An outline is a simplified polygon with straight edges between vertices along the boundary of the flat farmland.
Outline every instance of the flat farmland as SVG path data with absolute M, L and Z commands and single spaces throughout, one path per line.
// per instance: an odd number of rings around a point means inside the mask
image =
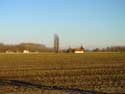
M 116 94 L 125 93 L 125 53 L 92 53 L 78 54 L 50 53 L 43 53 L 41 54 L 0 54 L 0 93 L 5 94 L 18 94 L 16 93 L 23 94 L 92 94 L 99 93 L 97 94 L 109 93 Z

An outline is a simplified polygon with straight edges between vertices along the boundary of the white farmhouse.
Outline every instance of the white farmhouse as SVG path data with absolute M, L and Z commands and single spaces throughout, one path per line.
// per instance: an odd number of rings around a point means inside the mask
M 27 54 L 31 52 L 28 50 L 25 50 L 22 52 Z
M 74 53 L 85 53 L 84 49 L 74 49 Z

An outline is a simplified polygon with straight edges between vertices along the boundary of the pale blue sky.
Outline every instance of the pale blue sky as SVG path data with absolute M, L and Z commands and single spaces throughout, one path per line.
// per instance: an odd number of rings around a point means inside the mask
M 118 45 L 124 45 L 125 47 L 125 0 L 0 0 L 0 42 L 12 44 L 24 42 L 28 42 L 41 43 L 45 44 L 47 46 L 52 47 L 53 45 L 53 37 L 54 33 L 57 33 L 60 37 L 60 42 L 61 48 L 72 46 L 73 47 L 79 47 L 82 43 L 84 47 L 89 48 L 102 47 Z

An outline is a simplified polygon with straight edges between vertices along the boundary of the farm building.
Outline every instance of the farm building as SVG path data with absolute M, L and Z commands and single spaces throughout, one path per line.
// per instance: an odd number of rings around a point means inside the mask
M 27 54 L 31 52 L 28 50 L 25 50 L 22 52 Z
M 85 53 L 85 49 L 82 47 L 80 48 L 72 48 L 74 49 L 70 48 L 66 51 L 69 53 Z
M 73 53 L 84 53 L 85 52 L 84 49 L 74 49 Z
M 6 54 L 10 54 L 15 53 L 13 51 L 9 50 L 5 51 Z

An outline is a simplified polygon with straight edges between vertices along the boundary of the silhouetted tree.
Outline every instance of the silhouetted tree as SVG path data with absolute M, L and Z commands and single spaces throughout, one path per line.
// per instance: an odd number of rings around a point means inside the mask
M 54 36 L 54 50 L 55 52 L 59 52 L 59 37 L 56 33 Z

